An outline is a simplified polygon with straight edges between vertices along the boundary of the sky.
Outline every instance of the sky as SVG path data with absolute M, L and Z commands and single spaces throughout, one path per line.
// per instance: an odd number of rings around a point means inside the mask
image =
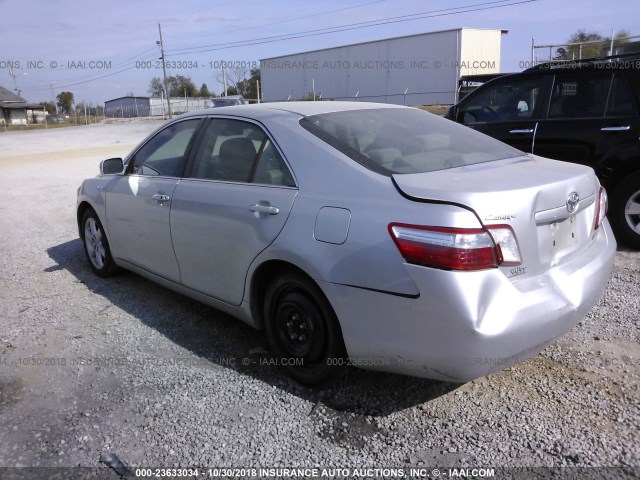
M 621 30 L 640 35 L 640 5 L 638 0 L 619 0 L 615 2 L 599 0 L 328 0 L 320 1 L 296 0 L 186 0 L 126 1 L 118 0 L 0 0 L 0 17 L 2 21 L 2 45 L 0 49 L 0 85 L 12 91 L 17 88 L 29 102 L 50 101 L 63 90 L 73 92 L 76 103 L 83 101 L 91 105 L 127 95 L 148 96 L 150 79 L 162 76 L 160 57 L 158 23 L 161 27 L 169 75 L 186 75 L 199 87 L 204 83 L 217 95 L 222 91 L 220 62 L 224 61 L 252 68 L 261 59 L 318 49 L 407 35 L 464 27 L 510 30 L 502 39 L 501 72 L 521 71 L 531 59 L 532 36 L 538 45 L 562 43 L 578 29 L 597 32 L 604 36 Z

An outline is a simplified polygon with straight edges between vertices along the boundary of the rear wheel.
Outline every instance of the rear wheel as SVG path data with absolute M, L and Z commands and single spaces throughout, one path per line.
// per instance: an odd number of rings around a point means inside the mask
M 91 268 L 96 275 L 103 277 L 107 277 L 116 273 L 118 269 L 114 262 L 110 251 L 109 244 L 100 221 L 97 215 L 93 209 L 88 208 L 83 216 L 82 223 L 82 237 L 85 253 Z
M 617 239 L 629 246 L 635 248 L 640 249 L 640 174 L 636 174 L 619 183 L 613 192 L 610 212 L 609 217 Z
M 291 377 L 301 383 L 308 385 L 318 385 L 334 379 L 344 368 L 346 355 L 342 336 L 336 316 L 323 294 L 313 282 L 303 275 L 295 272 L 287 272 L 278 276 L 267 288 L 264 306 L 265 329 L 268 343 L 273 352 L 280 358 L 280 363 Z

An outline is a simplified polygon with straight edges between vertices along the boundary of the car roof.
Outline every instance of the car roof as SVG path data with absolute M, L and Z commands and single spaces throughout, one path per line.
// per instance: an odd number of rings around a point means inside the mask
M 303 117 L 308 116 L 326 113 L 371 109 L 390 108 L 411 108 L 398 105 L 367 102 L 343 101 L 292 101 L 290 102 L 278 102 L 231 106 L 225 107 L 224 112 L 210 109 L 197 111 L 184 114 L 181 118 L 193 116 L 200 116 L 206 114 L 235 115 L 247 117 L 259 117 L 276 112 L 286 112 L 298 115 Z

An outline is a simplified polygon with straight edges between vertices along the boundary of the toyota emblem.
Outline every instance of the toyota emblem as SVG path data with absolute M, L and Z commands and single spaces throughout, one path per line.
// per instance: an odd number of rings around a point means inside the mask
M 577 192 L 572 192 L 568 197 L 566 203 L 566 207 L 569 213 L 574 213 L 577 209 L 580 202 L 580 198 Z

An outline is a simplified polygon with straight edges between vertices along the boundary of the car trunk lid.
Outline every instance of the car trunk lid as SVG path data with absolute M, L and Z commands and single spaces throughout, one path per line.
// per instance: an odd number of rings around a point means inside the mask
M 507 276 L 515 281 L 540 273 L 587 248 L 592 239 L 599 184 L 591 168 L 583 166 L 527 155 L 520 157 L 418 174 L 394 174 L 393 178 L 395 185 L 404 196 L 416 201 L 434 201 L 459 204 L 474 211 L 483 225 L 509 225 L 516 234 L 523 263 L 518 266 L 501 267 Z

